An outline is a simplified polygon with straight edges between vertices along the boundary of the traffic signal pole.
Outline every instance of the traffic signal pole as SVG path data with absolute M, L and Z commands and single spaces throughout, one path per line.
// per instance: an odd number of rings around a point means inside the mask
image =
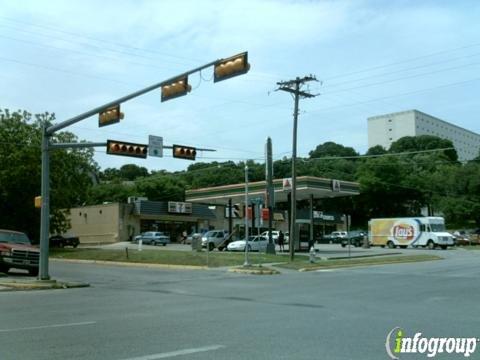
M 207 68 L 234 58 L 234 57 L 227 59 L 219 59 L 193 69 L 137 91 L 97 107 L 59 123 L 48 127 L 44 124 L 42 130 L 41 167 L 42 172 L 41 179 L 41 195 L 42 199 L 41 210 L 40 241 L 39 280 L 50 280 L 48 259 L 49 253 L 49 238 L 50 216 L 50 151 L 56 148 L 87 147 L 93 147 L 87 143 L 82 143 L 78 145 L 68 144 L 53 144 L 49 141 L 54 133 L 64 128 L 74 124 L 99 113 L 109 108 L 140 96 L 149 92 L 170 84 L 179 78 L 184 77 Z M 243 54 L 245 70 L 238 73 L 244 73 L 248 71 L 249 67 L 245 53 Z M 234 67 L 227 76 L 229 77 L 236 76 Z M 221 80 L 228 77 L 220 77 Z M 103 146 L 103 142 L 102 145 L 92 145 L 95 146 Z
M 311 81 L 316 81 L 316 78 L 312 76 L 307 76 L 303 78 L 296 77 L 296 79 L 284 82 L 278 82 L 279 87 L 277 90 L 285 91 L 294 94 L 294 117 L 293 130 L 292 153 L 292 172 L 291 209 L 291 216 L 289 240 L 289 250 L 290 260 L 293 261 L 294 259 L 295 246 L 297 241 L 296 224 L 296 166 L 297 144 L 297 129 L 299 106 L 299 101 L 300 97 L 307 98 L 311 98 L 317 96 L 300 90 L 301 86 L 305 83 Z

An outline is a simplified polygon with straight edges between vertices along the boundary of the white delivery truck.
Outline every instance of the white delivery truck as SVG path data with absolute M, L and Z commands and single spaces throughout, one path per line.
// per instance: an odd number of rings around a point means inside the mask
M 454 238 L 450 233 L 446 232 L 444 218 L 440 217 L 411 217 L 407 218 L 393 218 L 371 219 L 368 225 L 369 229 L 368 233 L 369 241 L 372 246 L 379 246 L 393 248 L 400 247 L 405 248 L 409 246 L 416 247 L 422 246 L 433 250 L 437 245 L 444 249 L 454 245 Z

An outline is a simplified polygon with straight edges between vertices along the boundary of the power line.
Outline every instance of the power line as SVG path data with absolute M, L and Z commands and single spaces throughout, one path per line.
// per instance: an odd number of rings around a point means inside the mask
M 446 53 L 454 52 L 465 49 L 480 46 L 480 42 L 467 45 L 447 50 L 443 50 L 420 56 L 416 57 L 409 58 L 400 61 L 382 65 L 372 67 L 347 73 L 332 76 L 324 79 L 326 81 L 337 78 L 345 77 L 357 74 L 388 67 L 394 66 L 400 64 L 417 61 L 417 60 L 431 57 Z
M 423 68 L 427 68 L 431 67 L 435 65 L 442 64 L 458 60 L 467 59 L 465 58 L 475 57 L 480 55 L 480 53 L 471 54 L 446 60 L 440 61 L 402 69 L 385 73 L 378 74 L 372 75 L 366 77 L 330 84 L 325 84 L 326 86 L 335 87 L 342 85 L 361 81 L 384 76 L 410 71 Z M 478 64 L 477 62 L 473 64 Z M 430 74 L 429 72 L 425 74 Z
M 161 52 L 157 50 L 147 49 L 124 44 L 122 43 L 110 41 L 85 35 L 67 31 L 59 29 L 54 27 L 36 24 L 23 21 L 15 20 L 10 18 L 4 17 L 0 17 L 8 21 L 21 24 L 44 29 L 55 32 L 88 40 L 102 43 L 106 44 L 110 44 L 127 49 L 138 51 L 142 51 L 157 54 L 163 56 L 184 60 L 191 62 L 195 62 L 200 61 L 197 59 L 193 59 Z M 38 35 L 52 38 L 55 36 L 40 33 L 37 31 L 33 32 L 29 32 Z M 133 53 L 123 52 L 124 54 L 128 54 L 133 56 L 146 57 L 141 55 Z M 19 30 L 28 33 L 23 27 L 15 29 L 17 31 Z M 90 45 L 97 48 L 101 48 L 95 45 Z M 56 36 L 57 39 L 64 40 Z M 181 64 L 189 66 L 191 64 Z

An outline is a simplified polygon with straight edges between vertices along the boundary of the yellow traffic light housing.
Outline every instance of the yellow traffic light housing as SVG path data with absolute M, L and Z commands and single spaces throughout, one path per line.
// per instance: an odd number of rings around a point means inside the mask
M 161 102 L 166 101 L 177 97 L 186 95 L 187 93 L 191 91 L 191 87 L 188 83 L 188 77 L 184 76 L 186 77 L 179 78 L 170 84 L 162 86 L 161 93 Z
M 173 145 L 173 157 L 178 158 L 180 158 L 190 160 L 195 160 L 196 154 L 196 149 L 197 148 L 180 145 Z
M 214 82 L 225 80 L 238 75 L 244 74 L 249 71 L 250 65 L 248 62 L 248 52 L 244 52 L 246 53 L 239 54 L 226 59 L 221 60 L 214 65 Z
M 139 158 L 147 158 L 148 146 L 143 144 L 138 144 L 120 141 L 112 140 L 107 140 L 107 154 L 114 155 L 127 156 Z
M 124 114 L 120 111 L 120 105 L 116 105 L 111 107 L 110 107 L 103 111 L 99 113 L 99 127 L 100 127 L 116 123 L 120 121 L 120 120 L 124 118 Z

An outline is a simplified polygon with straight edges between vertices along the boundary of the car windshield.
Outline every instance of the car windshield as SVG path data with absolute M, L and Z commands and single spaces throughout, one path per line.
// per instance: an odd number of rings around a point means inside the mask
M 0 232 L 0 243 L 26 244 L 29 245 L 31 244 L 29 239 L 26 234 L 22 233 L 10 232 Z
M 439 223 L 435 224 L 430 224 L 432 232 L 444 232 L 445 230 L 445 225 L 442 223 Z

